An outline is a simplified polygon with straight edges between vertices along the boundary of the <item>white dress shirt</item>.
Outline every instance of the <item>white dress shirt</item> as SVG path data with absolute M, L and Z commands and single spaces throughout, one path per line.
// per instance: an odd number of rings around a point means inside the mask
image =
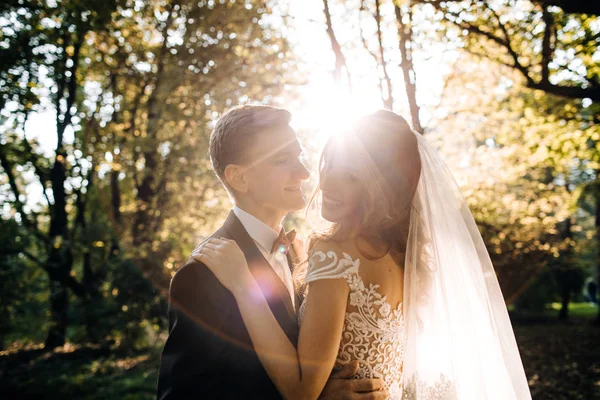
M 288 290 L 291 298 L 292 303 L 295 308 L 295 296 L 292 276 L 289 264 L 286 256 L 278 252 L 271 254 L 272 245 L 279 235 L 278 230 L 277 232 L 260 220 L 254 216 L 234 205 L 233 211 L 257 246 L 267 261 L 284 284 Z M 280 224 L 279 230 L 282 229 Z

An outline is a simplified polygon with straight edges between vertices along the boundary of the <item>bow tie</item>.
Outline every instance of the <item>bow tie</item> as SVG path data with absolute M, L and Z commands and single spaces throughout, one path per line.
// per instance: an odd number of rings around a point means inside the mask
M 287 254 L 289 250 L 290 246 L 295 239 L 296 235 L 296 231 L 292 230 L 286 234 L 283 228 L 282 228 L 277 238 L 274 242 L 271 251 L 271 255 L 276 251 L 283 254 Z

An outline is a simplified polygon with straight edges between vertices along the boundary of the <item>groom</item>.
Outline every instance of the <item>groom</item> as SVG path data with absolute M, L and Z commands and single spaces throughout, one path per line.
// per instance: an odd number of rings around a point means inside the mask
M 302 209 L 305 205 L 300 184 L 310 176 L 300 159 L 301 149 L 294 131 L 289 125 L 291 114 L 286 110 L 265 106 L 244 106 L 229 111 L 218 120 L 210 139 L 210 157 L 215 172 L 229 193 L 235 205 L 223 225 L 210 237 L 234 239 L 245 254 L 250 270 L 265 296 L 276 319 L 292 343 L 297 347 L 299 331 L 296 314 L 301 299 L 295 293 L 292 278 L 292 269 L 300 260 L 294 246 L 290 246 L 293 234 L 284 235 L 280 222 L 288 212 Z M 158 399 L 281 399 L 280 395 L 261 365 L 232 294 L 224 288 L 206 266 L 190 258 L 188 262 L 176 273 L 171 283 L 169 303 L 169 335 L 162 353 L 158 384 Z M 321 399 L 378 399 L 383 392 L 375 391 L 381 387 L 380 380 L 350 379 L 358 367 L 355 363 L 346 367 L 336 376 L 331 377 L 321 395 Z

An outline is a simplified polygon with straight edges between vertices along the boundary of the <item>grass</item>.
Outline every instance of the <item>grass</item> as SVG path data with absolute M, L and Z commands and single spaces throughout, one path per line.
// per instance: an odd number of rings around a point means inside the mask
M 155 399 L 159 357 L 158 349 L 148 349 L 136 352 L 104 347 L 80 347 L 69 345 L 48 353 L 42 349 L 32 348 L 11 353 L 6 352 L 0 353 L 0 391 L 2 399 L 81 399 L 89 400 L 112 399 L 137 400 Z
M 593 304 L 587 303 L 581 302 L 583 303 L 569 303 L 569 315 L 574 317 L 593 318 L 597 316 L 598 310 L 598 306 Z M 557 302 L 547 305 L 547 309 L 551 310 L 555 316 L 561 308 L 561 304 Z
M 569 316 L 576 318 L 592 319 L 596 318 L 598 311 L 598 307 L 597 305 L 584 302 L 579 302 L 573 303 L 573 302 L 569 304 Z M 529 311 L 527 310 L 519 311 L 518 314 L 530 317 L 548 318 L 553 319 L 557 317 L 560 309 L 561 309 L 561 303 L 556 302 L 546 304 L 544 310 L 540 311 Z M 511 312 L 515 311 L 514 305 L 510 305 L 507 309 Z
M 110 347 L 69 345 L 54 351 L 46 351 L 40 346 L 31 346 L 0 352 L 0 396 L 3 400 L 56 399 L 71 399 L 94 400 L 106 399 L 147 400 L 155 399 L 157 377 L 161 347 L 155 347 L 134 351 Z M 546 312 L 552 316 L 530 322 L 515 322 L 514 329 L 532 394 L 533 400 L 600 400 L 600 347 L 598 343 L 600 327 L 592 324 L 596 309 L 582 303 L 572 305 L 570 320 L 561 323 L 555 318 L 557 311 L 550 305 Z

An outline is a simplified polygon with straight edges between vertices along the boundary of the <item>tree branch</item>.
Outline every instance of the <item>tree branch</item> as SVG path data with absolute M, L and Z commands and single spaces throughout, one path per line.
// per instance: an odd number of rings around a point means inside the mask
M 77 80 L 77 71 L 79 63 L 79 56 L 86 32 L 79 32 L 78 39 L 74 45 L 74 53 L 72 59 L 72 65 L 69 69 L 70 74 L 70 78 L 68 84 L 68 95 L 65 113 L 61 126 L 62 130 L 61 137 L 65 128 L 70 125 L 72 117 L 71 109 L 74 103 L 76 98 Z
M 69 276 L 63 277 L 58 280 L 65 284 L 72 290 L 74 294 L 81 298 L 84 298 L 86 294 L 86 291 L 83 285 L 79 282 L 72 276 L 68 275 Z M 20 252 L 32 261 L 37 264 L 45 270 L 48 270 L 48 266 L 44 263 L 38 258 L 32 254 L 25 250 Z
M 24 224 L 27 228 L 31 228 L 32 224 L 30 220 L 28 215 L 24 211 L 24 205 L 20 199 L 20 191 L 16 182 L 16 180 L 12 170 L 12 166 L 5 151 L 7 145 L 0 143 L 0 163 L 4 170 L 8 178 L 10 187 L 15 197 L 15 206 L 18 213 L 19 213 Z
M 600 100 L 600 85 L 597 80 L 581 77 L 587 81 L 579 86 L 574 83 L 554 84 L 549 81 L 549 64 L 552 60 L 555 45 L 552 41 L 557 39 L 554 27 L 552 15 L 549 11 L 543 18 L 549 28 L 544 34 L 542 45 L 542 70 L 541 77 L 538 82 L 531 76 L 530 65 L 524 65 L 520 63 L 518 55 L 512 46 L 507 28 L 501 21 L 500 15 L 485 2 L 483 2 L 484 6 L 493 14 L 497 24 L 502 33 L 502 37 L 497 36 L 491 32 L 484 30 L 479 26 L 473 25 L 461 19 L 459 15 L 446 9 L 445 5 L 454 1 L 436 1 L 416 0 L 420 3 L 426 3 L 434 5 L 437 9 L 443 11 L 447 20 L 458 27 L 467 30 L 470 34 L 480 35 L 505 48 L 513 62 L 512 65 L 494 56 L 493 51 L 486 54 L 478 54 L 491 60 L 510 67 L 520 72 L 525 79 L 528 88 L 541 90 L 553 95 L 576 99 L 589 98 L 596 102 Z M 538 3 L 550 5 L 550 2 L 539 1 Z M 466 52 L 476 53 L 465 47 Z
M 22 142 L 25 148 L 25 152 L 29 155 L 28 160 L 33 165 L 35 173 L 38 177 L 40 184 L 42 188 L 42 192 L 49 208 L 53 206 L 50 200 L 46 190 L 46 181 L 48 181 L 47 175 L 43 172 L 41 167 L 38 164 L 35 157 L 38 154 L 34 152 L 34 150 L 24 134 Z
M 534 0 L 535 3 L 538 3 L 544 6 L 556 6 L 562 9 L 566 13 L 571 14 L 587 14 L 596 16 L 600 16 L 600 4 L 598 1 L 584 0 Z
M 493 14 L 496 19 L 498 25 L 502 32 L 504 36 L 504 46 L 512 58 L 514 62 L 514 67 L 522 73 L 528 83 L 533 83 L 533 80 L 529 74 L 528 67 L 523 66 L 519 61 L 519 57 L 515 50 L 513 49 L 510 38 L 510 35 L 507 30 L 506 27 L 501 21 L 500 17 L 496 11 L 486 2 L 484 2 L 485 7 Z
M 600 3 L 593 0 L 532 0 L 532 2 L 547 6 L 556 6 L 562 9 L 566 14 L 586 14 L 596 16 L 600 16 Z M 430 4 L 437 8 L 441 8 L 442 5 L 448 3 L 458 3 L 464 0 L 417 0 L 418 3 L 422 3 Z
M 547 7 L 543 7 L 543 20 L 545 24 L 544 36 L 542 43 L 542 58 L 541 67 L 542 73 L 541 82 L 549 82 L 549 65 L 552 60 L 552 58 L 554 51 L 554 46 L 552 42 L 554 35 L 554 19 L 552 14 L 548 11 Z
M 527 87 L 534 89 L 542 90 L 549 93 L 569 98 L 576 99 L 589 98 L 595 102 L 600 102 L 600 87 L 597 86 L 592 88 L 585 88 L 573 86 L 564 86 L 554 85 L 548 82 L 542 82 L 536 83 L 534 82 L 530 84 L 528 82 Z

